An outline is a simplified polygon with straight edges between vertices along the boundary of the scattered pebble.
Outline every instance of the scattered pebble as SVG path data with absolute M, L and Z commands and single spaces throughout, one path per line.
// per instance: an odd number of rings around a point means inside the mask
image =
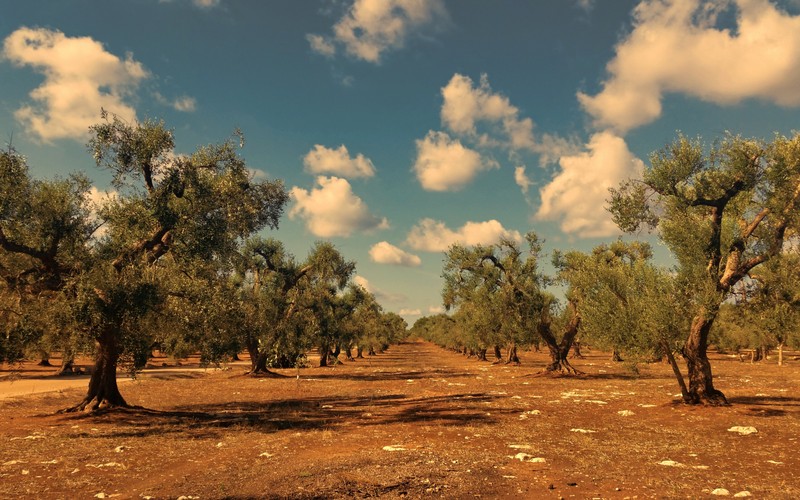
M 758 432 L 755 427 L 745 426 L 734 426 L 728 429 L 729 432 L 735 432 L 741 435 L 747 435 L 754 434 Z
M 722 496 L 728 496 L 731 494 L 730 493 L 727 489 L 723 488 L 718 488 L 711 491 L 712 496 L 713 495 Z
M 389 446 L 384 446 L 382 450 L 392 452 L 401 451 L 406 451 L 406 448 L 400 445 L 387 445 Z
M 524 445 L 516 444 L 512 444 L 507 446 L 510 448 L 515 449 L 532 449 L 532 446 L 530 445 L 522 444 Z
M 767 460 L 767 463 L 770 463 L 776 465 L 781 465 L 785 462 L 771 460 Z
M 736 498 L 738 498 L 751 497 L 752 495 L 749 491 L 745 490 L 744 490 L 732 495 Z
M 664 460 L 660 462 L 659 461 L 659 465 L 665 466 L 676 467 L 685 467 L 684 465 L 678 462 L 671 460 Z
M 534 457 L 529 454 L 521 452 L 510 458 L 522 461 L 522 462 L 535 463 L 544 463 L 547 461 L 541 457 Z
M 117 453 L 122 453 L 127 447 L 123 445 L 119 446 L 118 446 L 113 450 Z
M 634 414 L 634 412 L 629 410 L 624 410 L 616 412 L 618 415 L 627 417 L 628 416 L 633 416 Z
M 261 452 L 263 453 L 259 454 L 259 457 L 263 457 L 268 458 L 272 457 L 273 455 L 267 452 Z
M 572 432 L 587 434 L 590 433 L 595 433 L 598 431 L 585 429 L 577 428 L 573 428 L 569 430 Z
M 583 402 L 603 405 L 609 404 L 605 401 L 599 400 L 586 400 Z

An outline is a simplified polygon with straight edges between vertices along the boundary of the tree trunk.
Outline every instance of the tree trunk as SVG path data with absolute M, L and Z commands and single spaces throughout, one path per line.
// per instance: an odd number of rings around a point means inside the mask
M 715 318 L 714 314 L 707 311 L 702 311 L 692 319 L 690 333 L 684 348 L 684 356 L 687 362 L 689 385 L 688 392 L 683 401 L 688 404 L 705 404 L 715 406 L 727 405 L 728 402 L 723 393 L 715 389 L 713 385 L 713 377 L 710 363 L 707 356 L 708 335 Z
M 567 358 L 580 326 L 581 318 L 575 305 L 571 301 L 570 303 L 573 313 L 572 317 L 566 326 L 564 334 L 560 343 L 558 343 L 551 329 L 551 323 L 546 320 L 541 321 L 538 327 L 538 331 L 542 339 L 547 346 L 550 354 L 551 360 L 550 364 L 546 366 L 544 373 L 549 374 L 553 373 L 580 374 L 581 372 L 574 368 Z
M 783 354 L 784 342 L 780 342 L 778 346 L 778 366 L 783 366 Z
M 581 359 L 586 358 L 582 355 L 581 350 L 581 344 L 578 340 L 573 342 L 572 350 L 573 352 L 571 357 L 574 358 Z
M 338 357 L 341 352 L 341 346 L 338 344 L 335 345 L 334 351 L 329 354 L 329 358 L 332 364 L 336 365 L 340 363 Z
M 268 356 L 267 352 L 260 349 L 258 340 L 251 336 L 248 336 L 245 343 L 249 356 L 250 356 L 251 368 L 247 373 L 251 375 L 257 375 L 272 374 L 268 368 Z
M 617 349 L 613 349 L 611 359 L 611 361 L 616 362 L 623 362 L 624 360 Z
M 517 347 L 515 343 L 512 343 L 508 350 L 508 355 L 506 360 L 506 364 L 513 364 L 517 365 L 521 364 L 520 360 L 517 353 Z
M 685 402 L 689 397 L 689 393 L 682 374 L 681 375 L 680 369 L 675 359 L 671 349 L 668 343 L 665 340 L 662 344 L 662 348 L 664 352 L 676 378 L 680 387 L 682 396 Z
M 60 367 L 56 373 L 56 376 L 61 376 L 70 375 L 75 373 L 74 364 L 74 356 L 70 352 L 64 351 L 62 354 L 62 361 Z
M 52 365 L 50 362 L 49 357 L 50 359 L 50 353 L 46 351 L 42 350 L 40 352 L 40 360 L 37 364 L 38 366 L 51 367 Z
M 328 365 L 327 361 L 330 348 L 327 344 L 323 343 L 319 349 L 320 359 L 319 363 L 319 367 L 327 367 Z
M 376 354 L 373 347 L 371 346 L 370 345 L 368 352 L 368 356 L 375 356 Z
M 63 411 L 68 412 L 83 411 L 88 404 L 95 402 L 91 407 L 93 411 L 101 408 L 130 407 L 124 399 L 118 389 L 116 371 L 119 358 L 119 347 L 115 333 L 109 328 L 102 332 L 97 339 L 97 351 L 95 362 L 86 397 L 79 404 Z
M 494 352 L 495 360 L 497 361 L 501 361 L 502 359 L 502 354 L 501 349 L 499 345 L 495 345 L 494 348 Z
M 348 345 L 345 350 L 346 358 L 349 361 L 355 361 L 355 360 L 352 355 L 352 347 Z
M 357 348 L 357 353 L 356 358 L 363 358 L 363 347 L 359 346 Z
M 487 348 L 483 348 L 478 351 L 477 355 L 477 359 L 480 361 L 487 361 L 487 353 L 488 349 Z

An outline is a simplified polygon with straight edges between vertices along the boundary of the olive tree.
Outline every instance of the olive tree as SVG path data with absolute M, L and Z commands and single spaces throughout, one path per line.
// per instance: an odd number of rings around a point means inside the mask
M 631 180 L 612 190 L 609 209 L 620 228 L 627 232 L 635 232 L 642 228 L 655 229 L 676 258 L 683 291 L 691 301 L 691 322 L 686 335 L 683 351 L 688 371 L 689 386 L 684 401 L 691 404 L 727 405 L 725 395 L 714 387 L 712 371 L 707 352 L 710 332 L 721 306 L 737 283 L 758 267 L 781 253 L 787 235 L 797 228 L 799 218 L 800 180 L 800 133 L 790 137 L 776 136 L 769 142 L 729 135 L 706 150 L 699 141 L 682 137 L 650 157 L 650 165 L 640 180 Z

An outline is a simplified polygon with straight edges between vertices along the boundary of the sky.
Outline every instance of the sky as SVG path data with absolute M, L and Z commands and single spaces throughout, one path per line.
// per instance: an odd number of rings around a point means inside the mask
M 800 0 L 210 0 L 30 0 L 6 3 L 0 17 L 0 137 L 27 157 L 34 177 L 51 178 L 82 170 L 94 180 L 97 196 L 111 189 L 107 175 L 96 169 L 86 147 L 89 126 L 100 121 L 101 108 L 128 120 L 163 119 L 176 135 L 176 154 L 191 153 L 197 146 L 227 140 L 238 127 L 246 136 L 242 154 L 256 179 L 282 179 L 292 197 L 279 228 L 262 234 L 279 239 L 301 261 L 316 240 L 329 240 L 357 265 L 356 281 L 376 295 L 386 310 L 399 313 L 409 322 L 440 311 L 444 251 L 452 244 L 490 244 L 502 237 L 520 240 L 530 230 L 545 239 L 545 250 L 588 249 L 621 236 L 605 208 L 609 188 L 646 170 L 650 153 L 673 141 L 679 132 L 711 143 L 727 132 L 766 139 L 800 129 Z M 668 252 L 652 238 L 658 259 L 669 261 Z

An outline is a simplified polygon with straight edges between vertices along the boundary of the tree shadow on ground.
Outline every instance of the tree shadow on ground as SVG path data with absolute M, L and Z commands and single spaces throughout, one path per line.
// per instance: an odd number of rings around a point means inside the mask
M 752 416 L 761 417 L 783 416 L 789 413 L 795 414 L 800 413 L 800 398 L 783 396 L 734 396 L 727 399 L 733 405 L 743 405 L 750 406 L 749 410 Z
M 108 424 L 113 426 L 110 432 L 101 436 L 117 438 L 142 437 L 154 435 L 189 434 L 195 437 L 215 437 L 224 429 L 235 427 L 258 432 L 271 433 L 287 429 L 300 430 L 334 430 L 343 425 L 374 426 L 423 422 L 439 425 L 456 426 L 496 422 L 485 410 L 485 404 L 500 397 L 488 394 L 476 393 L 413 398 L 403 395 L 392 395 L 349 397 L 324 397 L 302 398 L 265 402 L 236 401 L 213 404 L 182 405 L 170 410 L 156 410 L 137 407 L 68 415 L 61 418 L 71 422 L 90 419 L 93 425 Z M 86 432 L 76 431 L 72 437 L 86 437 Z M 502 413 L 507 410 L 494 408 L 492 414 Z M 516 411 L 508 408 L 507 413 Z

